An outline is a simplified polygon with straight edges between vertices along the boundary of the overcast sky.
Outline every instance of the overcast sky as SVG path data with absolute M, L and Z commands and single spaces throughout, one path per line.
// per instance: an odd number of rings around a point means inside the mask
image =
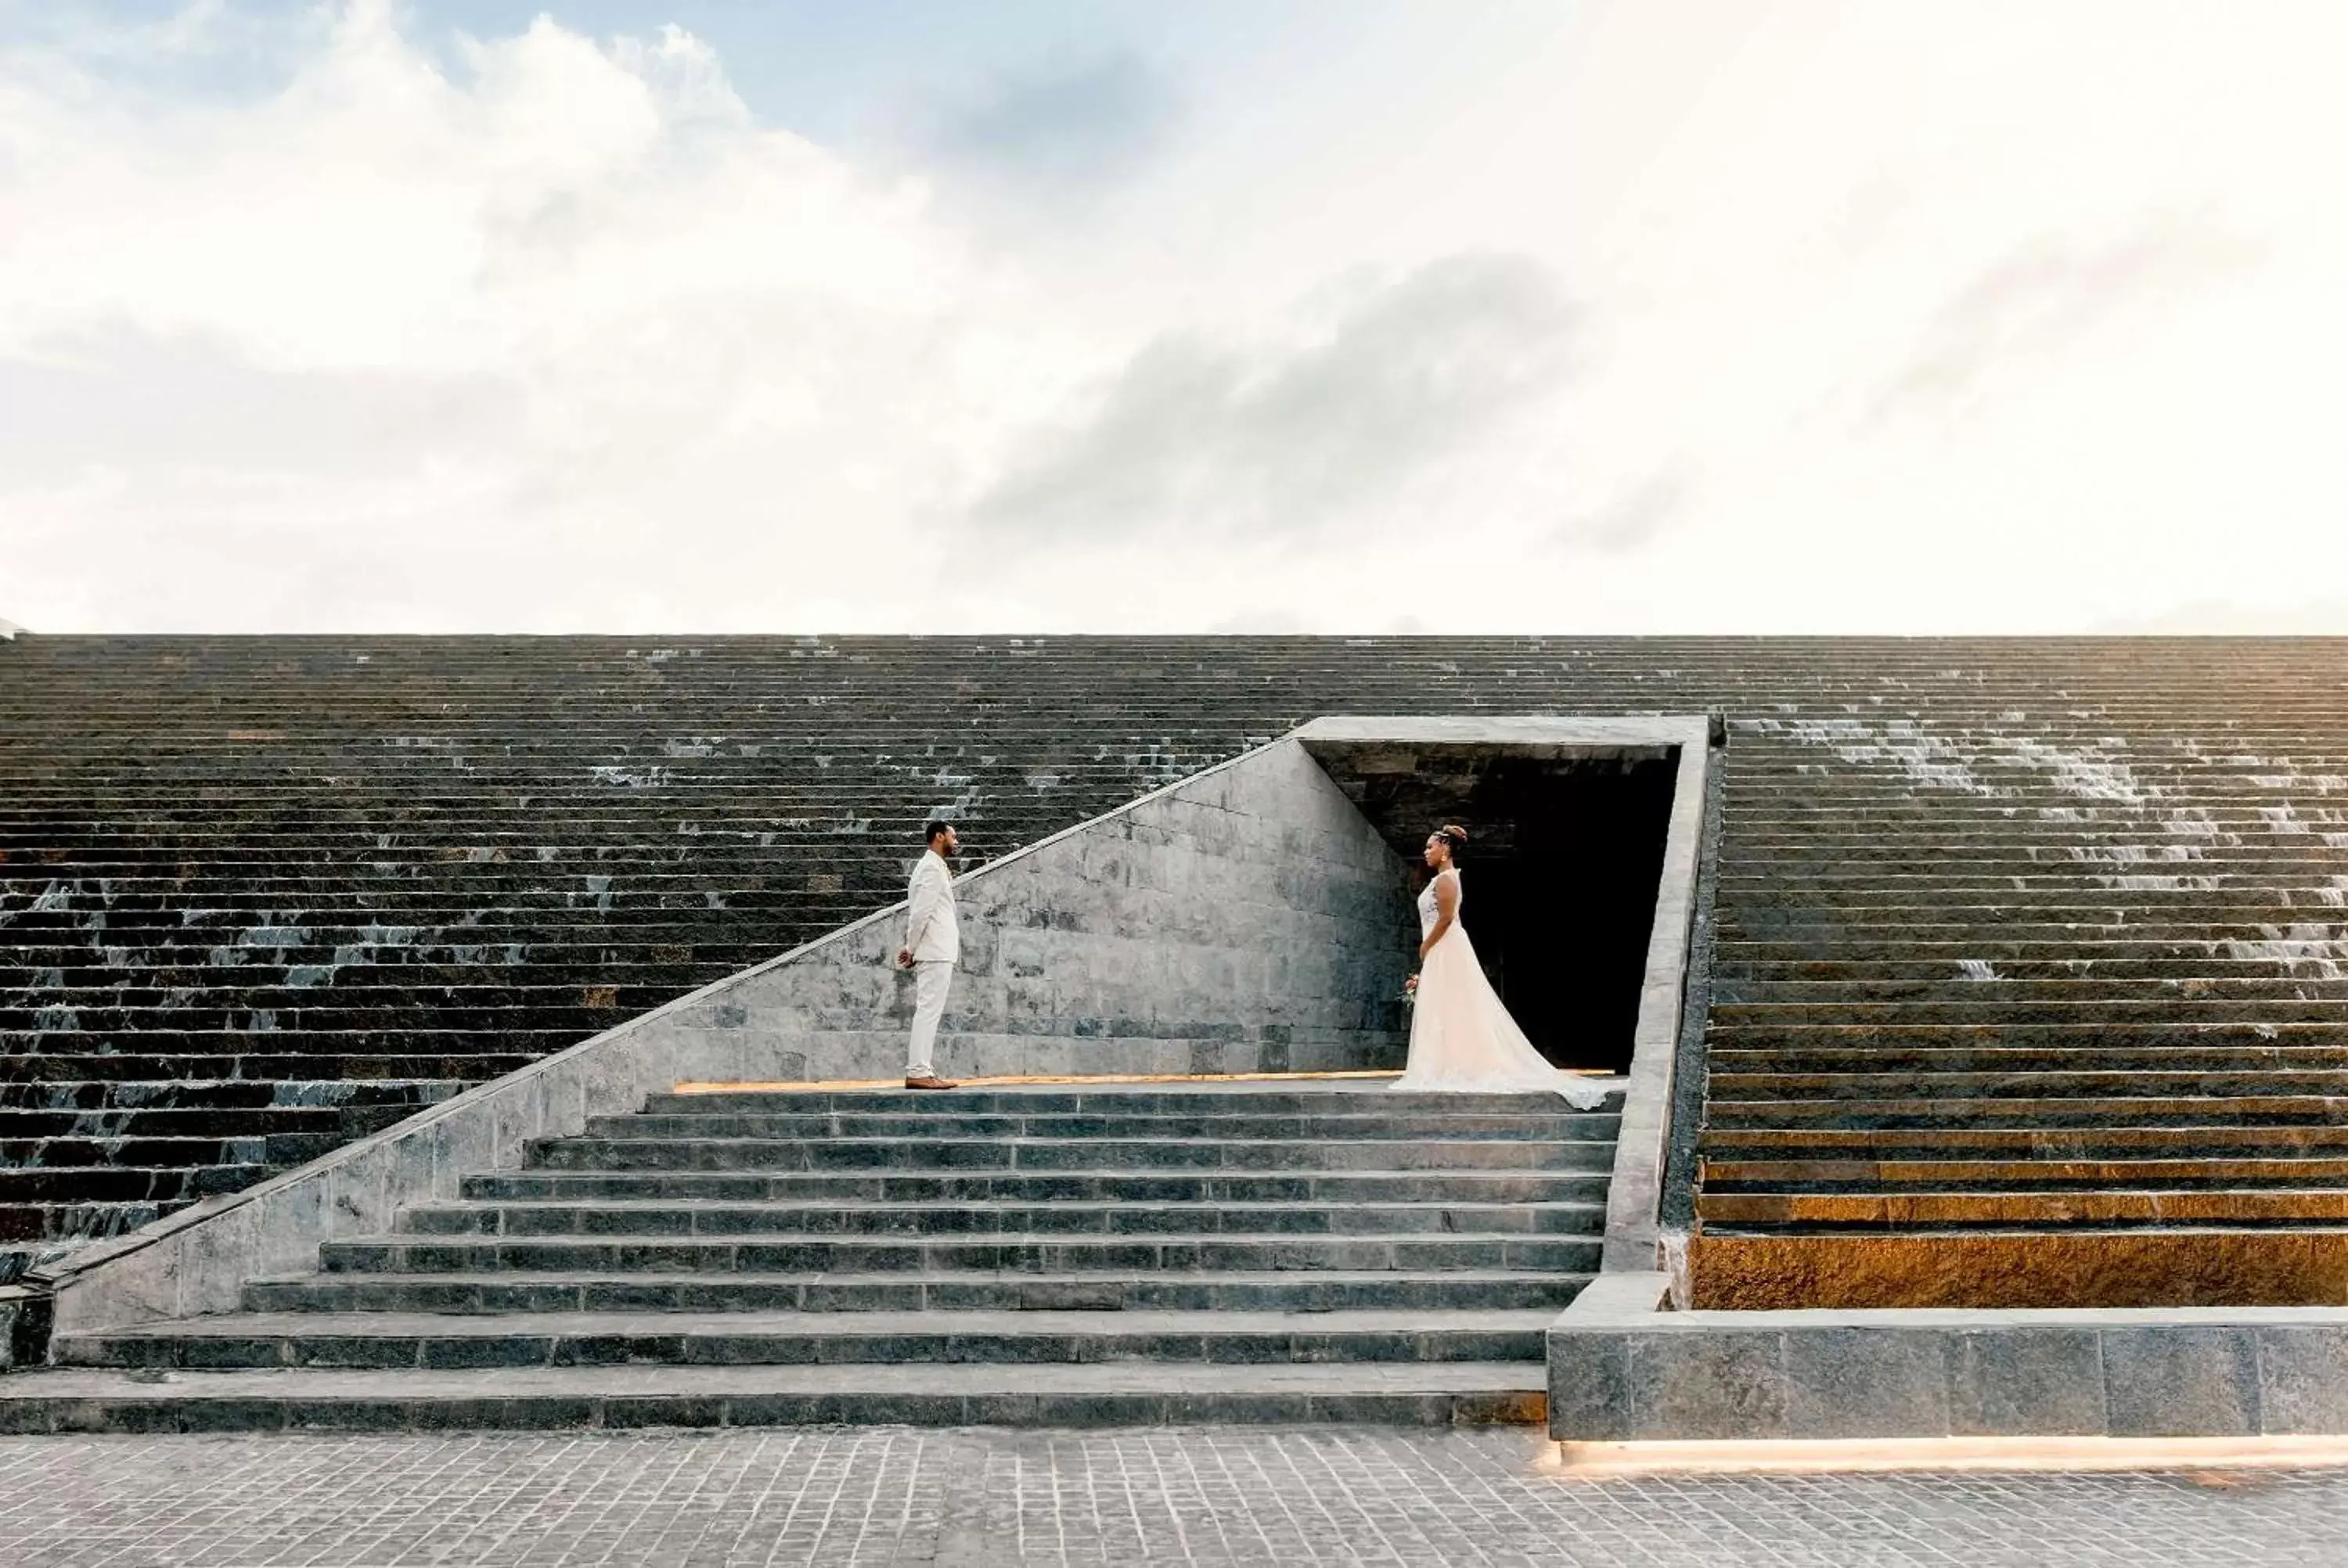
M 1505 631 L 2348 630 L 2348 199 L 2347 7 L 2333 0 L 1959 0 L 1292 1 L 889 0 L 425 0 L 417 5 L 0 1 L 0 615 L 40 630 Z

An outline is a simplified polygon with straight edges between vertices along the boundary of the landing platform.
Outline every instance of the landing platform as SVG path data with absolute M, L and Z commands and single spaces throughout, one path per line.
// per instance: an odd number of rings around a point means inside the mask
M 1138 1075 L 995 1075 L 954 1080 L 958 1090 L 992 1091 L 1153 1088 L 1203 1091 L 1342 1091 L 1395 1082 L 1402 1074 L 1395 1070 L 1315 1072 Z M 672 1092 L 681 1095 L 788 1092 L 829 1092 L 901 1090 L 902 1078 L 880 1079 L 773 1081 L 685 1081 L 675 1083 Z M 1613 1087 L 1624 1081 L 1619 1074 L 1574 1071 L 1574 1075 Z

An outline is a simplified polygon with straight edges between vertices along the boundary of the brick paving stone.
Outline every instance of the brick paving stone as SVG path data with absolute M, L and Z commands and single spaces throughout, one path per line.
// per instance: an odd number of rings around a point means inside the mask
M 1549 1445 L 1522 1431 L 1439 1433 L 1207 1429 L 1087 1432 L 822 1429 L 754 1432 L 338 1437 L 0 1439 L 0 1560 L 12 1568 L 403 1568 L 455 1564 L 544 1568 L 927 1563 L 943 1568 L 1031 1563 L 1592 1565 L 1612 1568 L 2133 1568 L 2333 1565 L 2348 1560 L 2348 1471 L 1567 1478 L 1542 1468 Z

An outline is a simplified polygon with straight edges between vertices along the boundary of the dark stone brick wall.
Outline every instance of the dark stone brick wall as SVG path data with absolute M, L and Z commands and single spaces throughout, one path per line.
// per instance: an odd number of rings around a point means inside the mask
M 2106 1072 L 2162 1050 L 2211 1093 L 2249 1093 L 2287 1045 L 2329 1072 L 2343 1020 L 2348 770 L 2348 645 L 2334 641 L 1480 639 L 26 638 L 0 645 L 0 1245 L 106 1233 L 264 1174 L 896 899 L 918 822 L 941 809 L 962 819 L 972 861 L 1004 853 L 1325 712 L 1726 713 L 1729 733 L 1712 1029 L 1714 1125 L 1762 1133 L 1707 1158 L 1769 1151 L 1869 1160 L 1898 1141 L 1804 1143 L 1821 1127 L 1867 1133 L 2013 1119 L 1994 1099 L 2107 1100 Z M 1756 1198 L 1830 1194 L 1828 1178 L 1755 1169 Z M 1810 1224 L 1763 1203 L 1719 1224 Z M 1890 1223 L 1859 1208 L 1818 1223 Z

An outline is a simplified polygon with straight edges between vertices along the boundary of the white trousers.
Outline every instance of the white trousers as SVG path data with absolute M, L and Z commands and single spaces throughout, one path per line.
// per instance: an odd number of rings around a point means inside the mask
M 933 1055 L 935 1040 L 945 1007 L 955 966 L 953 961 L 921 961 L 913 966 L 916 982 L 916 999 L 911 1028 L 906 1076 L 911 1079 L 934 1075 Z

